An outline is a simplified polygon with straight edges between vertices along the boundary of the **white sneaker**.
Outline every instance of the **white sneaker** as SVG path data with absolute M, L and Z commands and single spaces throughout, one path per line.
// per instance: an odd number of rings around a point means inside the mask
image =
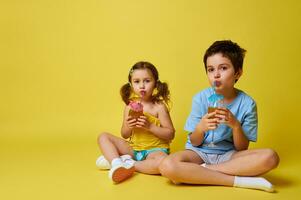
M 104 156 L 99 156 L 96 161 L 96 165 L 98 169 L 106 170 L 111 169 L 111 165 L 110 165 L 109 161 L 106 160 Z
M 127 179 L 132 176 L 135 171 L 134 165 L 132 163 L 132 165 L 128 163 L 122 162 L 112 167 L 109 172 L 109 178 L 115 183 L 119 183 Z

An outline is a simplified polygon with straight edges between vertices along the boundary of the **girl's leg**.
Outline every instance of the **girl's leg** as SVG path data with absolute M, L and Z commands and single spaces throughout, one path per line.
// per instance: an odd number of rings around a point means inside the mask
M 101 133 L 98 138 L 98 144 L 105 158 L 111 163 L 114 158 L 117 158 L 121 156 L 121 155 L 128 154 L 132 156 L 133 156 L 133 151 L 129 144 L 123 139 L 115 136 L 111 134 L 107 133 L 103 132 L 105 133 Z
M 161 151 L 157 151 L 150 153 L 146 158 L 146 159 L 142 161 L 136 161 L 135 163 L 135 167 L 136 171 L 147 174 L 160 174 L 159 170 L 159 166 L 162 160 L 166 157 L 167 157 L 167 154 Z
M 207 168 L 227 174 L 231 175 L 246 176 L 255 176 L 263 174 L 269 171 L 274 168 L 276 168 L 279 162 L 279 158 L 276 152 L 270 149 L 253 149 L 255 150 L 250 150 L 240 151 L 233 154 L 230 160 L 219 164 L 213 165 L 206 165 Z
M 133 157 L 133 153 L 132 149 L 126 141 L 120 138 L 115 136 L 108 133 L 102 133 L 98 138 L 98 143 L 101 150 L 106 159 L 110 162 L 112 167 L 111 168 L 109 172 L 109 177 L 113 182 L 118 183 L 119 183 L 127 179 L 132 176 L 135 171 L 134 164 L 134 163 L 130 164 L 126 162 L 123 162 L 120 156 L 123 155 L 128 154 Z
M 180 152 L 175 153 L 168 156 L 160 163 L 159 169 L 162 175 L 170 179 L 172 182 L 177 183 L 198 184 L 215 185 L 232 186 L 245 188 L 256 189 L 262 190 L 270 192 L 274 191 L 272 184 L 263 178 L 257 177 L 241 177 L 225 174 L 221 172 L 212 170 L 205 167 L 199 165 L 204 162 L 202 160 L 194 151 L 185 150 Z

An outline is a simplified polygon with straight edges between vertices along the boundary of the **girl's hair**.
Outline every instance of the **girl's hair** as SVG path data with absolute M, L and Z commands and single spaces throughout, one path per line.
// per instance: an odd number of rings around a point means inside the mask
M 130 70 L 128 77 L 128 83 L 124 84 L 121 88 L 120 90 L 120 94 L 122 98 L 123 101 L 128 105 L 131 99 L 132 95 L 132 91 L 131 84 L 132 74 L 134 70 L 143 69 L 147 69 L 151 72 L 156 83 L 156 85 L 153 93 L 152 100 L 154 102 L 159 102 L 163 101 L 164 103 L 168 105 L 170 100 L 170 93 L 168 88 L 168 84 L 159 80 L 159 76 L 158 72 L 156 68 L 153 64 L 144 61 L 140 61 L 133 65 L 131 69 Z

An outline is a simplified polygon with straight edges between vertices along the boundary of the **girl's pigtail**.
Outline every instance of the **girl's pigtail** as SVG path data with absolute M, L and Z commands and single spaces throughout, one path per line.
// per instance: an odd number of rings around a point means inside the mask
M 170 92 L 168 88 L 168 84 L 164 82 L 162 82 L 159 80 L 158 79 L 156 87 L 158 92 L 157 93 L 154 97 L 155 101 L 161 101 L 163 100 L 165 104 L 167 104 L 168 106 L 170 99 Z
M 131 87 L 130 83 L 127 83 L 123 85 L 120 90 L 120 94 L 122 98 L 122 99 L 125 103 L 127 105 L 129 104 L 129 100 L 131 93 Z

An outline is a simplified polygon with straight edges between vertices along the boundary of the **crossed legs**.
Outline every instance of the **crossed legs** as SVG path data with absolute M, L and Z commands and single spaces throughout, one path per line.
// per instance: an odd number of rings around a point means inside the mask
M 189 150 L 186 150 L 172 154 L 163 160 L 159 168 L 162 175 L 168 178 L 175 183 L 199 184 L 233 186 L 265 190 L 270 192 L 274 190 L 269 182 L 262 178 L 256 177 L 238 177 L 241 176 L 254 176 L 262 174 L 276 167 L 279 162 L 279 157 L 273 150 L 267 149 L 258 149 L 256 150 L 248 150 L 235 153 L 229 161 L 220 164 L 212 165 L 206 165 L 206 167 L 200 166 L 204 161 L 194 152 Z
M 207 168 L 213 170 L 227 174 L 231 175 L 244 176 L 256 176 L 261 175 L 277 167 L 279 163 L 279 158 L 276 152 L 271 149 L 255 149 L 253 150 L 248 150 L 236 152 L 234 153 L 229 161 L 213 165 L 206 165 Z
M 103 133 L 99 135 L 98 139 L 98 143 L 101 150 L 106 159 L 111 163 L 114 158 L 117 158 L 123 155 L 127 154 L 131 156 L 133 158 L 134 156 L 132 147 L 128 144 L 126 140 L 120 138 L 108 133 Z M 145 160 L 141 161 L 136 161 L 135 163 L 135 167 L 136 171 L 143 173 L 150 174 L 160 174 L 159 170 L 158 168 L 161 162 L 167 155 L 167 154 L 161 151 L 156 151 L 151 153 L 147 156 Z

